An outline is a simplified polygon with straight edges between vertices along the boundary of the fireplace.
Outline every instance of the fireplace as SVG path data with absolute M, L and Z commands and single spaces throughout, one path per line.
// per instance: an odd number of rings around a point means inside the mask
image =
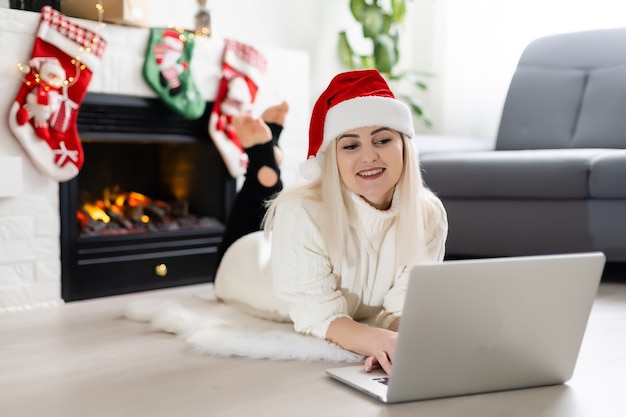
M 160 99 L 88 93 L 82 103 L 77 123 L 85 154 L 85 163 L 78 176 L 60 185 L 62 296 L 65 301 L 71 301 L 146 290 L 212 281 L 216 265 L 216 253 L 236 190 L 235 180 L 229 175 L 207 132 L 210 104 L 201 119 L 190 121 L 172 111 Z

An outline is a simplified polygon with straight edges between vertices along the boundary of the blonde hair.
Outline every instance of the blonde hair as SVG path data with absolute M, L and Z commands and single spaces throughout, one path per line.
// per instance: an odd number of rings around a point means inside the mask
M 287 188 L 268 203 L 269 207 L 264 220 L 264 228 L 266 233 L 270 231 L 274 222 L 276 209 L 283 202 L 289 200 L 308 200 L 318 202 L 323 206 L 321 212 L 325 215 L 318 226 L 326 240 L 328 255 L 334 265 L 352 258 L 350 241 L 354 240 L 350 230 L 349 216 L 353 209 L 349 191 L 341 180 L 337 163 L 336 140 L 323 153 L 322 172 L 320 178 Z M 422 199 L 424 187 L 421 175 L 417 150 L 409 138 L 402 133 L 404 154 L 402 175 L 396 187 L 398 210 L 397 244 L 396 257 L 398 265 L 411 265 L 425 259 L 426 245 L 424 234 L 425 225 L 424 221 Z

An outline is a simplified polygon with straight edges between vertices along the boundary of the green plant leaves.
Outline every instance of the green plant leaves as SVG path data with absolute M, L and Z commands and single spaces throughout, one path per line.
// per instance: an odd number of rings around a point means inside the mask
M 362 16 L 360 21 L 362 25 L 363 32 L 363 36 L 367 38 L 375 39 L 383 32 L 385 25 L 385 19 L 384 14 L 382 10 L 379 6 L 373 5 L 367 5 L 362 11 Z
M 345 31 L 339 33 L 338 49 L 339 57 L 342 64 L 346 67 L 352 70 L 357 68 L 359 64 L 355 62 L 355 54 L 347 38 L 347 35 Z
M 368 55 L 357 55 L 349 42 L 345 31 L 340 32 L 338 46 L 340 60 L 344 66 L 351 69 L 362 68 L 374 68 L 383 73 L 390 74 L 400 58 L 400 54 L 398 46 L 399 38 L 396 26 L 404 21 L 406 13 L 406 0 L 391 0 L 391 11 L 384 9 L 378 4 L 378 0 L 349 0 L 350 10 L 355 20 L 361 24 L 363 37 L 372 41 L 373 51 Z
M 399 23 L 403 22 L 406 14 L 406 1 L 404 0 L 391 0 L 391 5 L 393 20 L 394 22 Z
M 367 4 L 366 4 L 365 0 L 350 0 L 349 6 L 352 14 L 356 21 L 361 22 L 362 18 L 362 13 L 364 9 Z
M 412 111 L 422 122 L 425 126 L 430 127 L 432 126 L 432 121 L 430 115 L 421 102 L 420 102 L 412 96 L 406 94 L 402 94 L 397 96 L 398 99 L 406 103 L 410 107 Z
M 375 67 L 379 72 L 388 74 L 392 71 L 393 67 L 397 63 L 399 58 L 395 44 L 395 40 L 390 36 L 385 34 L 381 34 L 375 39 L 374 46 L 374 55 Z
M 421 78 L 432 75 L 417 71 L 405 71 L 401 73 L 394 72 L 394 68 L 400 59 L 399 40 L 399 32 L 398 28 L 404 21 L 406 17 L 406 0 L 392 0 L 386 2 L 387 8 L 383 8 L 378 4 L 378 0 L 349 0 L 349 7 L 353 17 L 361 26 L 363 38 L 372 40 L 372 51 L 368 54 L 357 54 L 349 42 L 345 31 L 339 32 L 338 46 L 339 58 L 343 66 L 351 70 L 356 69 L 375 68 L 388 79 L 399 83 L 398 87 L 403 89 L 407 87 L 414 92 L 425 91 L 428 85 Z M 422 104 L 411 94 L 407 92 L 397 97 L 407 103 L 415 115 L 427 126 L 432 126 L 431 118 Z

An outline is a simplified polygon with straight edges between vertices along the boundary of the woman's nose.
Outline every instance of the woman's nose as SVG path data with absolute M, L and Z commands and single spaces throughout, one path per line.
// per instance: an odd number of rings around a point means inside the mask
M 367 146 L 363 146 L 362 158 L 364 162 L 372 162 L 378 160 L 379 156 L 378 150 L 372 145 L 365 145 Z

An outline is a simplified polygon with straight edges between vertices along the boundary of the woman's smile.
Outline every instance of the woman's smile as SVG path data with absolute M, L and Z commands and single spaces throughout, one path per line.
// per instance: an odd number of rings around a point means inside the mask
M 385 127 L 370 126 L 350 130 L 339 136 L 336 143 L 337 149 L 337 164 L 342 182 L 349 190 L 359 195 L 373 206 L 379 209 L 386 209 L 390 206 L 395 188 L 402 175 L 404 160 L 404 148 L 402 136 L 399 132 Z
M 379 177 L 384 172 L 384 168 L 375 168 L 377 169 L 365 170 L 361 171 L 356 175 L 369 179 L 374 179 Z

